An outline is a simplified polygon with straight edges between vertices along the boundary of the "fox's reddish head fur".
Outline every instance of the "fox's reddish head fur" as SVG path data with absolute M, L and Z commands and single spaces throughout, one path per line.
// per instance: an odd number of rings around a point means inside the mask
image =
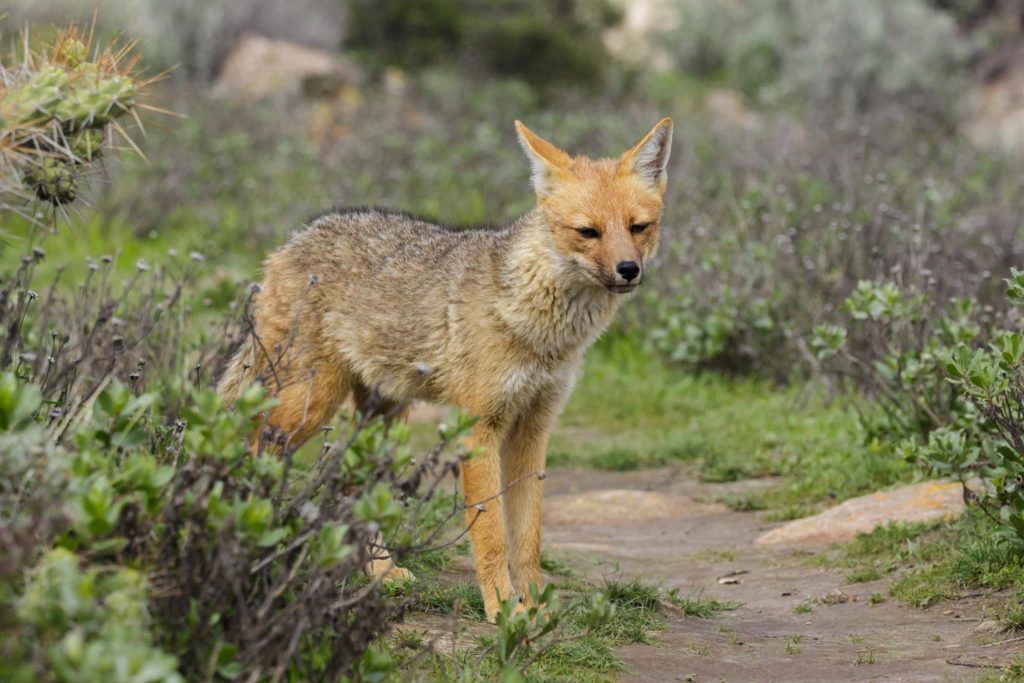
M 515 125 L 522 145 L 531 162 L 533 186 L 537 195 L 539 207 L 551 231 L 555 248 L 568 264 L 576 267 L 592 282 L 616 293 L 630 292 L 642 282 L 646 265 L 656 252 L 672 135 L 672 121 L 665 117 L 640 142 L 617 158 L 593 160 L 581 156 L 573 157 L 535 134 L 517 120 Z

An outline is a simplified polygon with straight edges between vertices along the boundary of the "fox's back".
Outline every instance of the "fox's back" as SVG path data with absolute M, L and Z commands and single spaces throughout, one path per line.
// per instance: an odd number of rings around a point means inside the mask
M 278 325 L 298 324 L 312 342 L 302 353 L 335 354 L 385 393 L 430 396 L 437 394 L 432 385 L 442 383 L 453 352 L 453 335 L 461 328 L 479 327 L 481 320 L 465 321 L 466 311 L 485 312 L 498 278 L 509 229 L 454 230 L 402 213 L 374 209 L 337 211 L 315 219 L 266 260 L 265 300 L 256 302 L 261 314 L 272 309 Z

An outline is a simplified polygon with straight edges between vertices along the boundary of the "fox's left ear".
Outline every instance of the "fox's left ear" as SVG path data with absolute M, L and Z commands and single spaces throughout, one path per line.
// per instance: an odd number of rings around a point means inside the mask
M 623 155 L 620 162 L 623 168 L 635 174 L 660 192 L 664 194 L 667 180 L 666 169 L 670 154 L 671 148 L 673 126 L 671 118 L 664 118 L 635 146 Z

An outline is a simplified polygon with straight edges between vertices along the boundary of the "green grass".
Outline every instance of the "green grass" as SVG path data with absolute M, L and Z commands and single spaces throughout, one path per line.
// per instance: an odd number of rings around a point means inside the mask
M 605 578 L 598 586 L 578 585 L 579 592 L 600 591 L 614 608 L 608 620 L 590 632 L 586 632 L 584 607 L 571 605 L 571 597 L 563 594 L 562 630 L 559 639 L 527 669 L 527 680 L 546 681 L 550 680 L 610 681 L 624 668 L 613 647 L 634 643 L 653 644 L 665 624 L 665 603 L 671 604 L 689 617 L 708 619 L 739 606 L 736 602 L 722 602 L 698 592 L 682 595 L 676 590 L 665 591 L 651 584 L 631 579 Z M 436 577 L 425 576 L 416 582 L 389 585 L 387 589 L 395 598 L 404 598 L 411 613 L 454 615 L 475 620 L 483 619 L 483 608 L 476 585 L 471 581 L 447 583 Z M 457 654 L 453 661 L 450 651 L 433 653 L 418 669 L 430 680 L 449 680 L 460 671 L 471 670 L 479 679 L 496 679 L 499 673 L 487 651 L 495 645 L 493 636 L 478 637 L 475 645 Z M 412 657 L 423 636 L 419 631 L 407 631 L 384 641 L 382 645 L 394 658 Z
M 923 523 L 891 523 L 868 533 L 859 535 L 843 549 L 845 557 L 849 560 L 868 559 L 877 561 L 882 560 L 895 560 L 908 561 L 912 559 L 923 560 L 932 559 L 929 545 L 922 545 L 919 541 L 921 536 L 938 525 Z
M 958 545 L 956 554 L 949 566 L 949 578 L 962 586 L 978 586 L 996 589 L 1007 588 L 1021 583 L 1024 576 L 1024 557 L 1019 550 L 990 536 L 968 537 L 965 543 Z
M 858 583 L 878 580 L 888 575 L 895 576 L 888 593 L 907 605 L 924 608 L 957 596 L 966 591 L 1024 589 L 1024 557 L 1020 550 L 995 539 L 996 524 L 975 509 L 970 509 L 963 517 L 952 523 L 889 524 L 870 533 L 859 535 L 851 542 L 815 556 L 812 561 L 820 565 L 844 569 L 847 583 Z M 1016 622 L 1018 616 L 1024 619 L 1024 610 L 1018 615 L 1007 609 L 1005 618 L 1010 623 Z M 881 594 L 874 594 L 869 601 L 873 604 L 883 601 Z
M 1024 630 L 1024 594 L 1017 592 L 1006 605 L 1000 620 L 1000 624 L 1004 631 L 1009 632 L 1018 633 Z
M 1024 660 L 1016 660 L 1004 666 L 998 673 L 985 674 L 981 678 L 975 679 L 975 683 L 1018 683 L 1024 680 Z
M 736 609 L 741 605 L 735 601 L 727 601 L 723 602 L 711 597 L 705 596 L 702 591 L 692 592 L 686 595 L 681 595 L 677 589 L 672 589 L 665 596 L 670 603 L 682 611 L 685 616 L 691 616 L 704 619 L 716 617 L 722 612 Z
M 527 671 L 529 681 L 611 681 L 615 679 L 614 674 L 625 670 L 625 667 L 608 643 L 598 638 L 581 638 L 558 642 Z
M 936 602 L 956 597 L 957 592 L 941 566 L 932 566 L 927 568 L 910 572 L 894 582 L 890 588 L 890 594 L 899 600 L 914 607 L 925 608 Z
M 541 569 L 546 572 L 555 576 L 563 578 L 572 578 L 576 577 L 577 573 L 570 563 L 561 556 L 554 555 L 548 551 L 542 550 L 541 554 L 540 563 Z
M 796 503 L 794 504 L 787 504 L 769 511 L 763 517 L 766 522 L 776 522 L 793 520 L 809 516 L 814 514 L 818 511 L 812 506 Z
M 614 643 L 653 643 L 653 633 L 662 630 L 664 623 L 660 607 L 660 592 L 658 588 L 638 580 L 629 580 L 625 581 L 606 579 L 602 589 L 610 602 L 614 605 L 615 609 L 611 619 L 597 629 L 596 634 Z
M 435 577 L 423 577 L 414 582 L 398 582 L 385 584 L 386 589 L 391 596 L 406 598 L 409 610 L 415 612 L 449 615 L 456 615 L 474 619 L 483 619 L 485 614 L 483 600 L 477 584 L 472 581 L 449 583 L 439 580 Z
M 730 504 L 740 509 L 777 509 L 775 519 L 790 519 L 813 513 L 817 501 L 836 501 L 887 486 L 910 477 L 913 469 L 882 445 L 865 446 L 854 413 L 837 400 L 830 405 L 803 399 L 797 389 L 781 389 L 760 381 L 708 374 L 692 375 L 662 362 L 646 349 L 637 337 L 611 331 L 588 352 L 584 373 L 553 434 L 549 451 L 550 465 L 583 465 L 620 472 L 681 462 L 693 463 L 701 479 L 713 483 L 780 474 L 786 479 L 778 489 L 734 499 Z
M 855 569 L 847 573 L 846 578 L 847 583 L 851 584 L 856 583 L 864 583 L 874 581 L 883 578 L 885 572 L 877 566 L 871 566 Z
M 913 606 L 926 607 L 969 590 L 997 591 L 1013 588 L 1024 589 L 1024 560 L 1019 549 L 994 540 L 995 524 L 975 509 L 953 524 L 935 528 L 933 532 L 912 543 L 916 551 L 912 556 L 919 567 L 901 576 L 890 588 L 891 595 Z

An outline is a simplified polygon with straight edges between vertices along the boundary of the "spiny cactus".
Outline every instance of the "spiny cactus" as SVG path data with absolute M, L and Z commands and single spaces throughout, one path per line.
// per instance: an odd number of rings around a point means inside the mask
M 135 43 L 119 44 L 115 42 L 103 47 L 91 47 L 92 35 L 84 36 L 73 24 L 40 52 L 29 51 L 11 57 L 7 64 L 0 58 L 0 209 L 16 209 L 33 197 L 59 207 L 74 201 L 79 194 L 78 186 L 83 168 L 99 159 L 118 137 L 138 151 L 119 119 L 129 117 L 140 125 L 139 110 L 157 110 L 140 101 L 147 87 L 158 78 L 141 79 L 137 70 L 137 60 L 131 55 Z

